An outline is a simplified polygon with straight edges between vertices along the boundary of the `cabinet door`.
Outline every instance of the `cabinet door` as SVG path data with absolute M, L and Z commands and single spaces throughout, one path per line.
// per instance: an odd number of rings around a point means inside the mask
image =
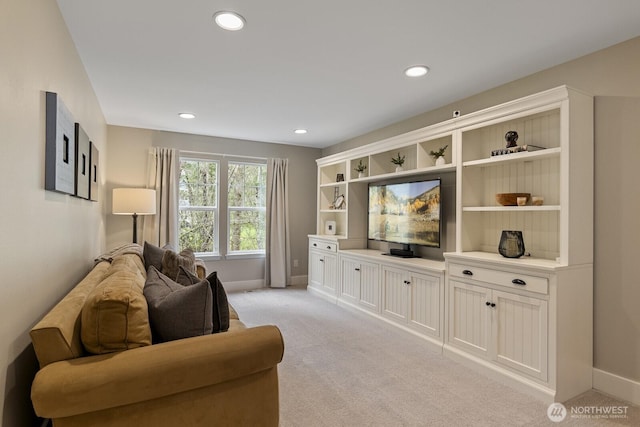
M 408 293 L 409 289 L 406 277 L 406 273 L 402 270 L 397 269 L 386 266 L 382 266 L 382 273 L 383 298 L 382 305 L 382 314 L 392 319 L 405 323 L 407 322 L 408 314 Z
M 324 264 L 323 254 L 312 250 L 313 251 L 309 251 L 309 285 L 316 288 L 321 288 L 323 280 Z
M 468 351 L 488 358 L 491 314 L 490 302 L 490 290 L 454 280 L 449 280 L 449 343 Z
M 341 274 L 340 293 L 340 297 L 350 302 L 357 303 L 360 298 L 360 289 L 361 273 L 360 262 L 349 258 L 341 257 Z
M 360 279 L 359 302 L 361 306 L 375 312 L 379 312 L 380 306 L 380 295 L 379 272 L 379 266 L 376 264 L 364 263 L 360 263 Z
M 338 266 L 337 255 L 333 254 L 324 254 L 323 261 L 324 265 L 322 285 L 324 290 L 332 294 L 337 294 L 338 270 Z
M 496 305 L 494 309 L 493 328 L 493 335 L 495 354 L 494 359 L 499 363 L 547 382 L 547 301 L 529 297 L 517 295 L 499 291 L 493 291 L 492 300 Z
M 412 328 L 436 337 L 440 337 L 441 333 L 440 316 L 440 295 L 441 289 L 439 277 L 415 273 L 411 273 L 410 280 L 410 301 L 409 324 Z

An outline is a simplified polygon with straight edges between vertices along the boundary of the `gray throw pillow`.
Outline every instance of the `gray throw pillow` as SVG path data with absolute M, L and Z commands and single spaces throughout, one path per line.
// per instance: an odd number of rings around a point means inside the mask
M 162 342 L 202 335 L 210 334 L 213 328 L 212 313 L 212 304 L 213 300 L 210 286 L 208 280 L 203 280 L 197 283 L 186 286 L 179 284 L 160 272 L 152 265 L 147 272 L 147 278 L 143 292 L 147 301 L 152 332 L 154 342 Z
M 162 269 L 162 259 L 167 248 L 161 248 L 145 241 L 143 249 L 143 256 L 145 264 L 145 269 L 148 270 L 152 266 L 156 267 L 160 272 Z
M 229 329 L 229 308 L 227 296 L 224 288 L 221 282 L 217 276 L 217 272 L 212 272 L 207 278 L 211 287 L 213 298 L 213 305 L 214 309 L 213 316 L 213 331 L 224 332 Z
M 212 333 L 225 332 L 229 329 L 230 317 L 230 313 L 228 301 L 225 289 L 217 276 L 217 272 L 213 272 L 206 279 L 210 285 L 213 299 L 212 308 L 212 316 L 213 326 Z M 182 285 L 187 286 L 195 284 L 201 281 L 198 277 L 181 266 L 176 281 Z

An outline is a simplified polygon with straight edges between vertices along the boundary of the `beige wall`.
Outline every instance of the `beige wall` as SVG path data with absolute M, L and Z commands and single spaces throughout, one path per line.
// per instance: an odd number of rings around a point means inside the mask
M 146 182 L 146 169 L 148 152 L 151 147 L 170 147 L 188 151 L 218 153 L 259 157 L 288 158 L 290 171 L 290 219 L 292 259 L 298 259 L 298 268 L 292 268 L 292 276 L 306 275 L 308 262 L 307 249 L 307 235 L 315 232 L 316 187 L 315 159 L 320 157 L 320 150 L 281 144 L 274 144 L 187 134 L 112 126 L 108 126 L 108 134 L 110 159 L 107 169 L 108 208 L 110 209 L 111 189 L 120 186 L 144 186 Z M 264 261 L 260 259 L 211 261 L 206 264 L 210 271 L 217 270 L 223 281 L 244 282 L 264 280 Z M 112 247 L 131 241 L 132 221 L 130 217 L 107 215 L 107 246 Z
M 639 258 L 640 229 L 637 223 L 637 214 L 640 210 L 640 191 L 636 190 L 640 178 L 640 170 L 637 166 L 640 155 L 640 114 L 638 110 L 638 99 L 628 99 L 640 96 L 640 37 L 461 100 L 440 108 L 327 148 L 322 152 L 324 156 L 366 144 L 449 119 L 455 109 L 464 114 L 564 84 L 595 94 L 595 180 L 594 327 L 594 363 L 596 368 L 640 382 L 640 290 L 633 262 Z
M 107 128 L 99 105 L 55 1 L 25 0 L 1 0 L 0 5 L 0 117 L 1 141 L 0 196 L 2 207 L 0 226 L 0 314 L 0 391 L 4 397 L 0 417 L 3 426 L 33 426 L 33 414 L 29 395 L 31 382 L 37 368 L 28 333 L 30 329 L 92 266 L 92 259 L 104 249 L 104 192 L 99 195 L 100 201 L 96 203 L 44 190 L 45 150 L 45 91 L 57 92 L 73 115 L 100 150 L 100 169 L 107 161 Z

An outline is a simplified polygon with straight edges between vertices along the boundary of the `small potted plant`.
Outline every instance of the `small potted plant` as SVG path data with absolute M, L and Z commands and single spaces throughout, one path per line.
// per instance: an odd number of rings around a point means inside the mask
M 362 159 L 360 159 L 358 164 L 355 169 L 356 172 L 358 172 L 358 178 L 362 178 L 364 174 L 364 172 L 367 168 L 367 165 L 362 162 Z
M 396 165 L 396 172 L 401 172 L 403 169 L 403 167 L 402 167 L 405 161 L 405 156 L 398 153 L 398 156 L 396 157 L 392 157 L 391 162 Z
M 431 150 L 429 154 L 435 159 L 435 164 L 436 166 L 445 164 L 444 154 L 448 145 L 446 145 L 435 151 Z

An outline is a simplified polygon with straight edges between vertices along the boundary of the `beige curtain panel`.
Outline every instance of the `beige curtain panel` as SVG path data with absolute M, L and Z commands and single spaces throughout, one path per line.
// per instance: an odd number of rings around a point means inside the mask
M 288 159 L 269 159 L 267 170 L 267 192 L 266 219 L 267 223 L 266 238 L 265 283 L 267 287 L 284 288 L 290 283 L 291 274 L 290 261 L 290 244 L 288 204 Z
M 179 188 L 178 180 L 179 166 L 179 152 L 175 149 L 156 147 L 149 151 L 148 168 L 148 177 L 147 188 L 156 189 L 156 215 L 144 216 L 143 235 L 144 240 L 161 247 L 168 244 L 177 250 L 179 246 L 178 223 L 178 206 L 179 198 L 178 194 Z

